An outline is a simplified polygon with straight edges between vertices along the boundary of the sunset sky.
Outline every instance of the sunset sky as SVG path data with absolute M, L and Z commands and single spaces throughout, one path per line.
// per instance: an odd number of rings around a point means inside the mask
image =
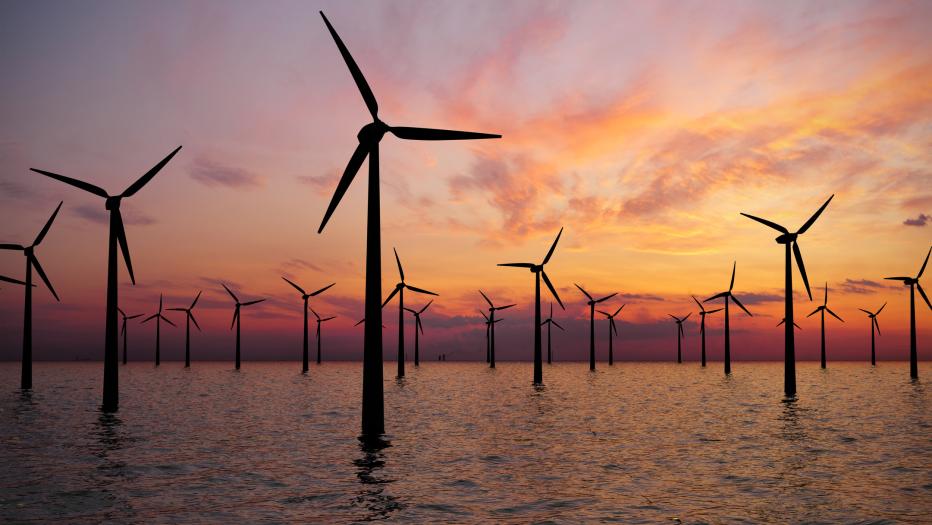
M 31 166 L 73 176 L 119 193 L 178 145 L 184 148 L 150 184 L 123 205 L 137 285 L 132 287 L 121 263 L 121 307 L 129 313 L 153 313 L 163 292 L 167 307 L 185 306 L 203 289 L 195 314 L 205 332 L 192 335 L 194 359 L 233 359 L 232 302 L 218 283 L 225 282 L 245 298 L 270 299 L 243 311 L 243 359 L 299 359 L 301 340 L 301 297 L 279 277 L 286 276 L 310 290 L 338 283 L 311 303 L 320 314 L 339 316 L 324 327 L 324 359 L 360 358 L 365 246 L 365 176 L 358 177 L 322 235 L 316 229 L 369 113 L 317 11 L 323 9 L 352 52 L 378 99 L 386 123 L 502 133 L 502 140 L 435 143 L 401 141 L 387 135 L 381 146 L 383 291 L 387 295 L 398 278 L 391 247 L 398 248 L 409 283 L 441 294 L 424 316 L 424 358 L 483 359 L 485 350 L 479 288 L 501 303 L 518 303 L 498 326 L 498 359 L 531 359 L 533 278 L 526 270 L 496 267 L 496 263 L 540 261 L 562 225 L 566 231 L 547 270 L 567 308 L 554 315 L 568 330 L 553 339 L 558 359 L 582 359 L 588 353 L 588 309 L 574 282 L 599 295 L 620 292 L 605 308 L 623 305 L 615 359 L 675 360 L 675 326 L 668 316 L 694 312 L 687 325 L 686 358 L 698 358 L 698 327 L 691 293 L 703 299 L 727 288 L 733 260 L 738 262 L 735 292 L 755 317 L 732 311 L 733 358 L 782 359 L 783 248 L 774 242 L 777 233 L 738 214 L 745 211 L 796 229 L 833 193 L 836 198 L 800 241 L 815 300 L 810 303 L 795 269 L 799 358 L 818 359 L 819 316 L 804 317 L 821 303 L 822 285 L 829 283 L 829 306 L 847 322 L 827 320 L 829 359 L 868 359 L 870 324 L 859 308 L 887 307 L 880 316 L 879 359 L 905 359 L 908 354 L 908 288 L 882 277 L 917 274 L 932 238 L 932 2 L 660 2 L 407 1 L 403 2 L 6 2 L 0 4 L 0 242 L 30 244 L 59 201 L 65 206 L 37 254 L 62 300 L 57 304 L 38 279 L 34 303 L 35 359 L 102 358 L 107 229 L 104 200 L 28 171 Z M 0 360 L 20 359 L 23 289 L 3 284 L 0 288 Z M 154 325 L 130 325 L 130 359 L 153 358 Z M 932 314 L 917 295 L 920 360 L 932 357 Z M 163 360 L 183 357 L 183 316 L 176 315 L 177 329 L 162 327 Z M 397 303 L 384 310 L 386 359 L 396 355 Z M 0 274 L 22 279 L 25 259 L 17 252 L 1 252 Z M 709 320 L 709 355 L 721 359 L 721 313 Z M 596 323 L 599 359 L 605 359 L 607 324 Z M 409 292 L 406 305 L 419 308 L 427 300 Z

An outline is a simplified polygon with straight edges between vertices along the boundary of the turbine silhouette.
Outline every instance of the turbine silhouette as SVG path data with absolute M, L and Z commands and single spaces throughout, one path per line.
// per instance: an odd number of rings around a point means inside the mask
M 910 287 L 910 376 L 914 379 L 918 379 L 918 361 L 916 331 L 915 310 L 915 291 L 917 289 L 931 311 L 932 309 L 932 304 L 920 284 L 919 280 L 925 269 L 929 259 L 929 255 L 932 254 L 932 249 L 931 247 L 916 277 L 887 277 L 884 279 L 902 281 L 905 285 Z
M 785 324 L 785 318 L 783 318 L 776 326 L 778 327 Z M 794 322 L 793 325 L 795 328 L 800 330 L 802 329 L 799 325 Z
M 61 201 L 31 245 L 25 246 L 14 244 L 0 244 L 0 250 L 15 250 L 22 251 L 26 259 L 25 283 L 23 338 L 23 343 L 21 369 L 21 390 L 32 389 L 32 273 L 33 267 L 56 300 L 60 300 L 45 273 L 35 254 L 35 249 L 42 241 L 48 232 L 63 203 Z
M 399 323 L 398 328 L 399 332 L 398 353 L 397 357 L 398 363 L 398 368 L 397 377 L 402 379 L 405 375 L 405 369 L 404 365 L 405 357 L 404 334 L 404 290 L 407 289 L 417 293 L 437 296 L 438 294 L 406 284 L 403 269 L 397 251 L 393 249 L 400 276 L 400 280 L 396 285 L 394 289 L 381 305 L 381 308 L 388 304 L 395 295 L 399 294 Z
M 155 366 L 160 366 L 160 322 L 163 320 L 173 327 L 176 325 L 162 315 L 163 305 L 162 295 L 160 294 L 159 308 L 157 312 L 142 321 L 143 324 L 155 319 L 156 321 L 156 335 L 155 358 Z
M 185 368 L 190 368 L 190 323 L 193 321 L 198 331 L 202 331 L 201 330 L 193 314 L 193 310 L 199 299 L 201 292 L 199 291 L 196 297 L 188 308 L 167 308 L 171 311 L 176 311 L 185 312 L 186 320 L 185 347 Z
M 241 366 L 241 325 L 240 321 L 241 317 L 240 313 L 241 307 L 257 304 L 266 300 L 264 298 L 241 303 L 237 297 L 225 284 L 221 282 L 222 286 L 233 299 L 235 302 L 235 309 L 233 318 L 231 324 L 231 330 L 235 324 L 236 330 L 235 363 L 235 369 L 239 370 Z
M 677 364 L 682 363 L 681 341 L 685 336 L 683 327 L 683 323 L 688 319 L 691 314 L 691 312 L 681 319 L 671 314 L 667 314 L 674 319 L 677 325 Z
M 784 227 L 771 221 L 744 213 L 740 214 L 782 233 L 775 239 L 777 243 L 785 245 L 785 319 L 790 320 L 785 326 L 785 366 L 784 387 L 785 397 L 794 397 L 796 393 L 795 350 L 794 332 L 790 325 L 794 325 L 792 286 L 792 267 L 791 250 L 796 260 L 799 271 L 805 285 L 810 301 L 812 297 L 801 253 L 797 238 L 809 229 L 831 201 L 834 196 L 833 194 L 804 224 L 797 232 L 791 233 Z
M 72 178 L 46 171 L 30 168 L 34 172 L 47 176 L 96 195 L 105 199 L 105 207 L 109 212 L 109 224 L 107 288 L 103 385 L 103 396 L 102 410 L 106 412 L 118 411 L 119 402 L 118 335 L 118 318 L 117 245 L 119 245 L 127 271 L 133 284 L 135 283 L 124 225 L 120 210 L 122 199 L 133 196 L 153 178 L 180 150 L 179 146 L 119 195 L 112 196 L 100 187 Z
M 419 310 L 415 310 L 408 308 L 404 309 L 413 314 L 415 318 L 415 346 L 414 363 L 417 368 L 419 365 L 419 330 L 422 335 L 423 333 L 423 328 L 420 315 L 422 313 L 432 304 L 433 300 L 430 300 L 424 307 Z
M 876 366 L 875 345 L 875 328 L 878 335 L 880 334 L 879 324 L 877 320 L 879 313 L 883 310 L 887 303 L 885 302 L 878 311 L 873 313 L 867 310 L 859 308 L 862 312 L 866 313 L 871 321 L 871 362 L 872 366 Z
M 720 298 L 724 298 L 724 315 L 725 319 L 724 324 L 724 372 L 726 375 L 731 373 L 730 331 L 729 300 L 733 300 L 748 316 L 753 316 L 743 305 L 732 292 L 735 280 L 736 262 L 733 262 L 733 270 L 729 287 L 727 291 L 714 295 L 703 302 L 708 302 Z M 704 334 L 703 336 L 703 344 L 704 342 Z
M 287 278 L 283 277 L 281 278 L 297 290 L 302 296 L 304 302 L 303 315 L 304 324 L 303 335 L 302 373 L 307 373 L 309 368 L 308 341 L 308 320 L 309 298 L 320 294 L 336 284 L 333 283 L 312 293 L 308 293 L 302 288 Z M 318 351 L 317 365 L 321 363 Z
M 504 319 L 499 319 L 491 320 L 485 313 L 480 310 L 478 310 L 484 319 L 484 323 L 486 326 L 486 359 L 487 363 L 490 363 L 490 368 L 494 368 L 494 364 L 492 364 L 491 349 L 491 339 L 494 335 L 490 335 L 491 329 L 494 324 L 499 322 Z
M 321 325 L 322 323 L 336 318 L 333 316 L 325 318 L 321 318 L 311 307 L 311 311 L 314 315 L 316 319 L 317 324 L 316 329 L 317 351 L 317 364 L 321 364 Z
M 12 284 L 25 285 L 27 284 L 23 281 L 17 280 L 12 278 L 0 275 L 0 281 Z M 36 285 L 32 285 L 33 288 Z
M 368 156 L 369 178 L 368 190 L 365 315 L 369 319 L 380 319 L 379 323 L 368 323 L 364 331 L 364 347 L 362 433 L 368 437 L 384 433 L 384 408 L 382 376 L 381 301 L 381 262 L 379 168 L 379 144 L 386 133 L 390 133 L 401 139 L 412 140 L 462 140 L 500 138 L 500 135 L 436 129 L 389 126 L 379 119 L 377 101 L 357 64 L 325 15 L 321 12 L 324 21 L 339 50 L 372 117 L 372 122 L 364 126 L 357 135 L 359 144 L 351 157 L 339 182 L 318 231 L 322 231 L 365 160 Z
M 118 311 L 122 317 L 122 322 L 121 333 L 123 336 L 123 365 L 127 365 L 127 328 L 128 320 L 136 319 L 143 316 L 145 314 L 138 314 L 127 316 L 122 310 L 118 308 Z
M 706 351 L 705 328 L 705 316 L 713 314 L 724 309 L 725 308 L 719 308 L 711 310 L 705 310 L 701 302 L 693 295 L 692 297 L 700 309 L 699 315 L 700 319 L 701 352 L 701 366 L 706 367 Z
M 821 312 L 821 369 L 826 369 L 825 329 L 825 313 L 827 312 L 840 321 L 845 322 L 840 317 L 827 307 L 827 281 L 825 287 L 825 292 L 823 305 L 819 306 L 811 313 L 806 317 L 810 317 L 815 314 Z
M 595 356 L 594 333 L 594 321 L 595 305 L 611 298 L 618 294 L 614 293 L 596 300 L 585 290 L 580 285 L 573 283 L 588 299 L 587 303 L 590 309 L 590 350 L 589 355 L 590 371 L 595 371 Z
M 614 319 L 626 305 L 624 304 L 616 310 L 613 314 L 600 310 L 598 312 L 606 317 L 609 322 L 608 341 L 609 339 L 609 366 L 613 365 L 613 334 L 618 336 L 618 334 Z
M 552 363 L 551 340 L 552 342 L 551 331 L 551 325 L 556 327 L 562 331 L 566 331 L 553 319 L 553 308 L 551 302 L 550 307 L 550 313 L 547 319 L 546 319 L 541 323 L 547 325 L 547 361 L 548 365 Z
M 562 234 L 563 229 L 562 226 L 551 247 L 546 256 L 540 264 L 527 263 L 510 263 L 498 264 L 498 266 L 516 267 L 529 269 L 535 276 L 535 291 L 534 346 L 534 384 L 542 384 L 542 359 L 541 336 L 541 323 L 542 325 L 540 302 L 540 282 L 542 277 L 549 290 L 563 310 L 566 310 L 556 291 L 544 270 L 544 266 L 548 263 L 554 252 L 558 242 Z
M 496 307 L 490 299 L 480 289 L 479 292 L 489 305 L 489 314 L 486 318 L 487 322 L 488 335 L 487 340 L 487 352 L 490 368 L 495 368 L 496 364 L 495 353 L 495 324 L 497 321 L 495 317 L 495 311 L 504 310 L 516 306 L 515 304 L 511 304 L 503 306 Z

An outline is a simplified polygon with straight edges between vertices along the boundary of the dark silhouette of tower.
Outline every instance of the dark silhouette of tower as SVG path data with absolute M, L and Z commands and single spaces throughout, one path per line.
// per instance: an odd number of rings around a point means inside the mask
M 494 332 L 492 332 L 492 328 L 496 322 L 497 323 L 504 319 L 495 319 L 493 320 L 483 312 L 479 310 L 480 315 L 484 318 L 484 323 L 486 327 L 486 360 L 490 367 L 491 368 L 495 368 L 492 348 L 494 344 Z
M 329 321 L 336 318 L 333 316 L 327 317 L 322 319 L 318 313 L 312 309 L 310 310 L 314 315 L 316 319 L 317 324 L 316 329 L 317 353 L 317 364 L 321 364 L 321 324 L 324 322 Z
M 590 371 L 595 371 L 595 356 L 594 333 L 594 321 L 595 305 L 615 296 L 618 293 L 614 293 L 596 300 L 585 290 L 579 285 L 574 283 L 575 285 L 588 299 L 587 304 L 590 309 L 590 350 L 589 355 Z
M 878 311 L 873 313 L 867 310 L 858 308 L 863 312 L 866 313 L 871 321 L 871 362 L 872 366 L 876 366 L 875 341 L 875 328 L 878 335 L 880 334 L 879 324 L 877 320 L 879 313 L 883 310 L 887 303 L 885 302 Z
M 303 335 L 302 373 L 307 373 L 309 368 L 308 343 L 308 320 L 309 298 L 320 294 L 336 284 L 334 282 L 329 285 L 314 292 L 310 293 L 305 292 L 303 288 L 283 276 L 282 279 L 284 280 L 301 293 L 304 304 L 303 313 L 304 326 Z M 317 365 L 321 363 L 320 358 L 320 352 L 318 351 Z
M 827 312 L 840 321 L 844 322 L 842 319 L 827 307 L 827 282 L 825 285 L 825 297 L 823 305 L 819 306 L 811 313 L 806 317 L 810 317 L 815 314 L 821 312 L 821 368 L 826 369 L 826 358 L 825 335 L 825 313 Z
M 566 331 L 553 319 L 553 308 L 551 302 L 550 307 L 550 313 L 547 319 L 546 319 L 541 323 L 547 325 L 547 363 L 552 365 L 552 353 L 551 344 L 552 340 L 551 331 L 551 326 L 555 326 L 562 331 Z
M 916 331 L 915 310 L 915 292 L 917 289 L 931 311 L 932 309 L 932 304 L 920 284 L 919 280 L 926 267 L 929 259 L 929 255 L 932 254 L 932 249 L 931 247 L 916 277 L 888 277 L 884 279 L 902 281 L 905 285 L 910 287 L 910 376 L 914 379 L 918 379 L 918 361 Z
M 408 308 L 404 309 L 414 315 L 415 319 L 415 346 L 414 363 L 417 368 L 419 365 L 419 333 L 423 335 L 423 327 L 420 316 L 432 303 L 434 301 L 432 300 L 419 310 L 415 310 Z
M 186 320 L 185 345 L 185 368 L 190 368 L 190 325 L 192 321 L 199 332 L 201 330 L 193 314 L 193 310 L 199 299 L 201 292 L 199 291 L 196 297 L 188 308 L 167 308 L 171 311 L 176 311 L 185 312 Z
M 609 342 L 609 350 L 608 354 L 609 358 L 609 366 L 613 365 L 614 361 L 613 356 L 613 334 L 618 336 L 617 328 L 615 324 L 614 319 L 621 311 L 625 307 L 625 303 L 612 314 L 605 311 L 599 310 L 599 312 L 606 317 L 609 322 L 608 340 Z
M 489 362 L 490 368 L 495 368 L 496 363 L 495 344 L 495 323 L 499 320 L 496 320 L 495 313 L 497 311 L 503 310 L 516 306 L 512 304 L 496 307 L 490 299 L 480 289 L 479 292 L 489 305 L 489 314 L 486 318 L 487 322 L 488 336 L 488 346 Z
M 688 318 L 691 314 L 691 312 L 681 319 L 668 313 L 668 315 L 675 320 L 677 327 L 677 364 L 683 363 L 682 362 L 681 340 L 685 335 L 683 327 L 683 324 Z
M 231 324 L 231 330 L 235 325 L 236 329 L 235 363 L 235 369 L 238 370 L 241 368 L 241 326 L 240 321 L 241 317 L 240 313 L 241 307 L 247 306 L 263 302 L 265 299 L 254 300 L 241 303 L 235 294 L 223 283 L 220 283 L 227 292 L 235 301 L 235 309 L 233 318 Z
M 122 317 L 122 322 L 121 333 L 123 336 L 123 365 L 127 365 L 127 328 L 128 320 L 135 319 L 141 317 L 145 314 L 138 314 L 127 316 L 122 310 L 118 308 L 118 311 Z
M 733 270 L 729 287 L 727 291 L 715 295 L 705 300 L 705 302 L 720 298 L 724 298 L 724 315 L 725 319 L 724 324 L 724 371 L 726 375 L 731 373 L 731 357 L 729 300 L 733 300 L 748 316 L 753 316 L 743 305 L 732 292 L 734 284 L 736 268 L 736 261 L 733 265 Z M 704 334 L 703 336 L 703 344 L 704 342 Z
M 162 295 L 160 293 L 160 298 L 158 311 L 154 314 L 143 320 L 142 323 L 146 323 L 151 320 L 156 319 L 156 334 L 155 357 L 155 366 L 160 366 L 160 322 L 163 320 L 172 326 L 176 325 L 162 315 L 163 305 Z
M 417 293 L 437 296 L 438 294 L 406 284 L 403 269 L 397 251 L 393 249 L 400 276 L 400 280 L 396 285 L 392 292 L 380 306 L 385 307 L 397 293 L 399 297 L 399 323 L 398 327 L 399 331 L 398 356 L 398 372 L 397 377 L 401 378 L 405 376 L 405 370 L 404 365 L 405 357 L 404 334 L 404 290 L 407 289 Z
M 706 315 L 710 315 L 723 310 L 725 308 L 720 308 L 706 311 L 701 302 L 693 295 L 692 297 L 700 309 L 699 315 L 700 319 L 701 352 L 701 366 L 706 367 L 706 351 L 705 328 L 705 319 Z

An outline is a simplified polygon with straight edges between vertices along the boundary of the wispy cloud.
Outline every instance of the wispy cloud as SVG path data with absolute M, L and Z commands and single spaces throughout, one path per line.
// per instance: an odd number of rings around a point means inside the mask
M 907 226 L 924 227 L 932 217 L 931 216 L 921 213 L 914 219 L 912 218 L 908 218 L 902 223 Z
M 248 189 L 262 186 L 262 180 L 260 176 L 242 168 L 226 165 L 201 157 L 194 161 L 189 170 L 191 178 L 207 186 L 221 186 L 238 189 Z
M 882 282 L 865 279 L 856 279 L 846 278 L 843 282 L 839 283 L 838 286 L 842 292 L 856 294 L 872 294 L 884 289 L 897 288 Z
M 69 208 L 73 213 L 83 219 L 100 224 L 109 224 L 109 212 L 101 205 L 97 206 L 93 205 L 79 205 Z M 123 205 L 120 210 L 125 224 L 146 226 L 154 224 L 158 221 L 156 219 L 136 210 L 132 207 Z

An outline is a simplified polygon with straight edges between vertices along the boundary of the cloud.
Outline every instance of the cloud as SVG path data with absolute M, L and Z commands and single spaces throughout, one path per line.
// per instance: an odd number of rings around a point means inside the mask
M 297 179 L 300 183 L 312 187 L 317 194 L 323 196 L 329 195 L 335 188 L 341 175 L 340 171 L 333 169 L 321 175 L 313 176 L 298 176 Z
M 932 217 L 932 216 L 921 213 L 914 219 L 908 217 L 903 223 L 904 225 L 909 226 L 924 227 Z
M 774 302 L 780 302 L 784 301 L 784 295 L 772 293 L 740 293 L 735 295 L 737 295 L 742 304 L 750 305 Z
M 895 288 L 895 286 L 891 286 L 881 282 L 864 279 L 854 279 L 846 278 L 844 282 L 839 283 L 838 285 L 842 292 L 857 294 L 872 294 L 884 289 L 891 288 Z
M 202 157 L 196 160 L 189 170 L 191 178 L 207 186 L 223 186 L 231 188 L 250 188 L 262 186 L 262 180 L 259 176 L 244 169 L 220 164 Z
M 69 208 L 78 216 L 89 221 L 100 224 L 109 224 L 109 212 L 101 205 L 79 205 Z M 145 226 L 155 224 L 157 220 L 136 210 L 130 206 L 121 206 L 121 212 L 124 224 Z
M 294 271 L 305 269 L 311 270 L 317 272 L 323 272 L 323 269 L 317 265 L 301 258 L 292 258 L 280 264 L 283 272 L 292 275 Z

